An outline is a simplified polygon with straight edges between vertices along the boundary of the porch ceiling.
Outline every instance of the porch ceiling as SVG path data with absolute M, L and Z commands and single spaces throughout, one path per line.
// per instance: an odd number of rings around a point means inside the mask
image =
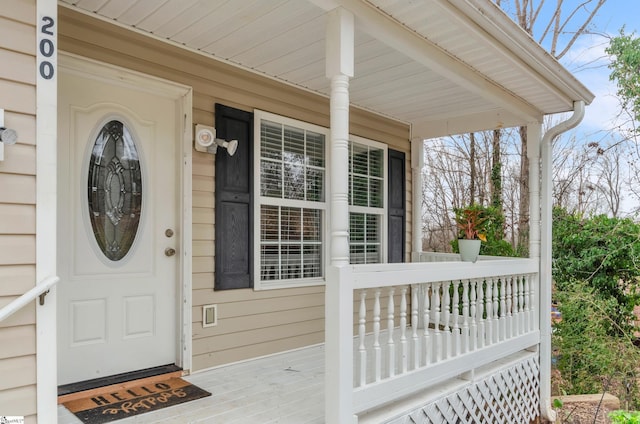
M 161 39 L 326 96 L 330 93 L 329 81 L 325 76 L 325 34 L 326 12 L 340 5 L 356 15 L 355 75 L 351 81 L 350 96 L 353 105 L 411 124 L 413 138 L 424 138 L 496 127 L 517 125 L 539 119 L 542 115 L 573 110 L 573 101 L 582 100 L 589 104 L 594 96 L 518 27 L 489 0 L 162 0 L 60 0 L 61 5 L 102 17 Z

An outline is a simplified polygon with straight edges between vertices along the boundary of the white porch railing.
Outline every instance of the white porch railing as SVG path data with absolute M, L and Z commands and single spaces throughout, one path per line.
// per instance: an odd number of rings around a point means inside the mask
M 420 262 L 453 262 L 460 261 L 460 255 L 455 253 L 429 252 L 419 252 Z M 496 256 L 482 255 L 478 255 L 478 261 L 494 260 L 507 261 L 520 260 L 523 258 L 509 257 Z
M 353 312 L 356 337 L 353 353 L 353 402 L 355 414 L 389 403 L 450 378 L 472 374 L 474 369 L 519 351 L 533 347 L 539 343 L 537 311 L 538 281 L 538 260 L 528 259 L 484 258 L 475 264 L 460 262 L 442 262 L 353 266 L 352 270 Z

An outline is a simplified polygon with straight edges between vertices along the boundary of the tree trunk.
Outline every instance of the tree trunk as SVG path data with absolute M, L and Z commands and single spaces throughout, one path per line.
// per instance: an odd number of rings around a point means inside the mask
M 470 132 L 470 150 L 469 154 L 470 170 L 470 204 L 475 204 L 475 183 L 477 175 L 475 161 L 476 152 L 475 134 Z
M 529 218 L 530 214 L 529 195 L 529 161 L 527 153 L 527 127 L 519 127 L 519 131 L 521 142 L 521 159 L 520 184 L 519 214 L 518 231 L 518 243 L 517 250 L 525 256 L 528 254 L 529 236 Z
M 502 129 L 496 129 L 493 131 L 492 146 L 491 180 L 491 205 L 500 211 L 502 211 L 502 174 L 501 151 L 501 145 Z

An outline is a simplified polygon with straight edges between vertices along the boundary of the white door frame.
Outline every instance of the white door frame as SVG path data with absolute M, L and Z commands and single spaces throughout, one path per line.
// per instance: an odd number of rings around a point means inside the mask
M 179 174 L 181 179 L 178 190 L 178 220 L 180 227 L 177 232 L 178 238 L 178 280 L 176 290 L 176 313 L 177 321 L 175 325 L 176 334 L 175 347 L 176 364 L 186 371 L 191 370 L 192 346 L 191 318 L 192 292 L 192 152 L 191 144 L 192 136 L 192 88 L 190 87 L 123 68 L 64 52 L 60 52 L 58 58 L 58 67 L 73 70 L 91 78 L 112 80 L 115 84 L 131 85 L 153 93 L 176 99 L 178 112 L 182 118 L 182 127 L 180 131 L 182 138 L 178 151 L 180 157 Z M 53 385 L 57 387 L 57 382 Z
M 36 60 L 36 142 L 36 283 L 57 274 L 56 204 L 57 192 L 57 52 L 57 0 L 37 0 L 36 7 Z M 57 349 L 50 346 L 57 347 L 57 302 L 55 285 L 46 297 L 43 306 L 36 301 L 36 412 L 38 417 L 55 417 L 53 422 L 57 422 Z M 51 49 L 46 55 L 38 47 L 45 37 Z M 54 74 L 39 72 L 40 66 L 53 68 Z

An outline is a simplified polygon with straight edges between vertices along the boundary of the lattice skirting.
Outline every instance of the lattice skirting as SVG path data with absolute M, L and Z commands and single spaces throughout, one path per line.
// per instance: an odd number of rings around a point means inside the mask
M 391 424 L 441 424 L 445 423 L 454 424 L 529 424 L 539 416 L 540 407 L 539 392 L 539 362 L 536 354 L 516 364 L 501 370 L 484 379 L 447 396 L 424 406 L 402 417 L 387 422 Z

